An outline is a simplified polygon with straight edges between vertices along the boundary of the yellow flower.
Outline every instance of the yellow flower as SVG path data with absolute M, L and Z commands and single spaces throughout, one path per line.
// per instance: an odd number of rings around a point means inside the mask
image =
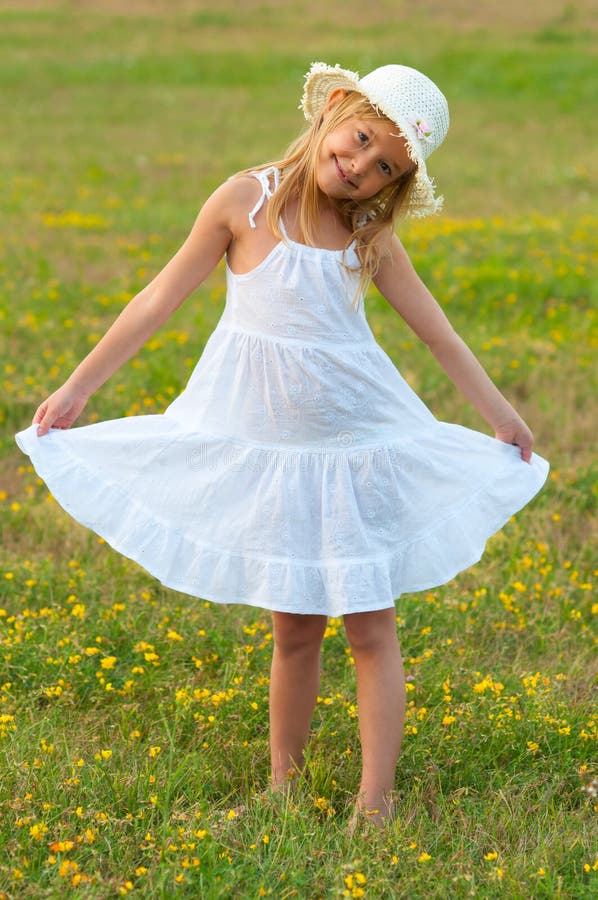
M 61 863 L 58 870 L 60 876 L 64 877 L 72 873 L 74 874 L 79 869 L 78 863 L 72 860 L 65 859 Z
M 498 858 L 498 854 L 495 850 L 484 855 L 484 859 L 488 861 L 496 860 Z
M 116 664 L 117 658 L 113 656 L 108 656 L 101 660 L 101 667 L 104 669 L 110 669 L 114 668 L 115 664 Z
M 112 750 L 108 749 L 103 749 L 94 755 L 94 759 L 99 760 L 104 759 L 106 760 L 111 758 L 112 754 Z
M 36 823 L 29 828 L 29 832 L 30 836 L 37 840 L 41 840 L 48 830 L 48 827 L 42 822 L 38 822 L 40 823 Z
M 362 886 L 366 884 L 367 882 L 366 876 L 361 872 L 355 872 L 357 873 L 352 873 L 345 876 L 345 881 L 346 887 L 350 890 L 354 890 L 357 885 Z
M 96 214 L 84 214 L 74 210 L 67 210 L 61 213 L 44 213 L 41 218 L 46 226 L 52 228 L 69 227 L 86 229 L 105 228 L 109 223 L 105 218 Z
M 262 840 L 265 845 L 269 844 L 270 840 L 269 835 L 267 834 L 265 834 L 262 839 Z
M 429 861 L 432 857 L 426 852 L 423 852 L 418 858 L 418 862 L 425 862 Z
M 65 840 L 61 841 L 55 841 L 50 844 L 50 849 L 54 852 L 68 852 L 73 849 L 75 845 L 73 841 L 69 840 Z

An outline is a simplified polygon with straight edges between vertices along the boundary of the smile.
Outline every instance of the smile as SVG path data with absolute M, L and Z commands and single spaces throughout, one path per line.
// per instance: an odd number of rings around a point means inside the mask
M 358 187 L 348 178 L 338 162 L 336 156 L 333 156 L 338 175 L 343 182 L 354 187 Z

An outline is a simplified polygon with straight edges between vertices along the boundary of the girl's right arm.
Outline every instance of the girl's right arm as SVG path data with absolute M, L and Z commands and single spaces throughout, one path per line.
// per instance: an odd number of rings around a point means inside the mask
M 69 428 L 83 409 L 90 395 L 98 388 L 141 347 L 213 270 L 227 249 L 234 236 L 239 198 L 239 182 L 232 180 L 224 183 L 210 196 L 202 208 L 186 240 L 174 256 L 150 283 L 131 299 L 103 337 L 73 372 L 64 385 L 39 405 L 31 424 L 38 424 L 38 435 L 43 435 L 52 427 Z

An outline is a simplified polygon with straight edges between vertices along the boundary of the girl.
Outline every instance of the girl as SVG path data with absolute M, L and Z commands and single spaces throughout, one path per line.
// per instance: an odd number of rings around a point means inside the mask
M 393 814 L 392 792 L 403 727 L 405 696 L 403 669 L 396 632 L 394 600 L 403 592 L 424 590 L 444 583 L 480 559 L 486 540 L 537 493 L 547 477 L 548 462 L 533 453 L 530 429 L 492 382 L 416 274 L 392 227 L 400 215 L 424 216 L 441 208 L 425 160 L 446 136 L 449 120 L 446 98 L 426 76 L 407 66 L 386 65 L 362 78 L 350 71 L 316 62 L 306 76 L 302 107 L 310 126 L 279 162 L 236 174 L 209 196 L 184 244 L 162 271 L 128 304 L 106 334 L 61 387 L 39 405 L 31 425 L 15 437 L 63 508 L 169 587 L 219 603 L 247 603 L 273 611 L 274 641 L 270 688 L 271 778 L 274 789 L 293 784 L 300 770 L 319 685 L 321 643 L 328 616 L 342 616 L 355 662 L 363 770 L 352 823 L 363 813 L 379 825 Z M 94 392 L 153 335 L 226 254 L 226 307 L 182 394 L 160 415 L 127 417 L 68 430 Z M 364 289 L 369 279 L 428 347 L 449 376 L 494 430 L 495 437 L 437 420 L 408 386 L 373 336 L 364 312 Z

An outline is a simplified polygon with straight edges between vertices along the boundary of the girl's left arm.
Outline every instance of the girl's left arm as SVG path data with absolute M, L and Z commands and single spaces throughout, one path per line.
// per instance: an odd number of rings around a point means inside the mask
M 522 460 L 530 463 L 533 443 L 533 436 L 528 426 L 498 389 L 467 345 L 455 331 L 439 305 L 417 274 L 407 254 L 397 237 L 392 235 L 389 256 L 385 257 L 373 281 L 379 291 L 415 333 L 427 346 L 459 390 L 475 407 L 494 430 L 496 438 L 520 447 Z

